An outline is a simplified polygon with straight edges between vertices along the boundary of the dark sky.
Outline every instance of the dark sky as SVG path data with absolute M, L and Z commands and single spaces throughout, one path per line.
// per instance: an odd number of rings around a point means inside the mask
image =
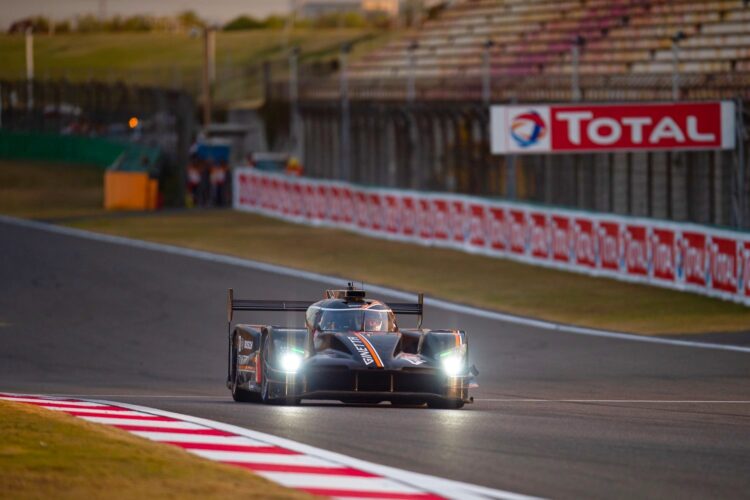
M 289 10 L 289 0 L 0 0 L 0 29 L 5 29 L 11 22 L 24 17 L 41 14 L 57 19 L 72 17 L 79 14 L 91 14 L 98 15 L 102 1 L 104 2 L 107 15 L 128 15 L 139 14 L 170 15 L 188 9 L 196 11 L 200 16 L 212 22 L 224 22 L 240 14 L 250 14 L 262 17 L 272 13 L 281 13 Z

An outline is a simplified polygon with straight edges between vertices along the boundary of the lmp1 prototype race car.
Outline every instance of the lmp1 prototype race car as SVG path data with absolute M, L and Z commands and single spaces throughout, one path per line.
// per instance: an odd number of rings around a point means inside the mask
M 468 365 L 468 347 L 464 330 L 422 330 L 423 297 L 420 293 L 418 303 L 385 303 L 367 298 L 365 292 L 350 285 L 346 290 L 326 290 L 324 299 L 314 303 L 301 301 L 249 300 L 234 299 L 232 288 L 228 294 L 228 334 L 229 344 L 227 384 L 235 401 L 289 404 L 298 404 L 302 399 L 323 400 L 337 400 L 347 403 L 375 404 L 385 401 L 397 404 L 427 405 L 432 408 L 460 408 L 474 399 L 469 396 L 469 387 L 476 387 L 474 380 L 476 369 Z M 234 311 L 290 311 L 305 312 L 305 327 L 293 328 L 266 325 L 232 324 Z M 419 316 L 417 329 L 404 329 L 397 327 L 396 314 Z

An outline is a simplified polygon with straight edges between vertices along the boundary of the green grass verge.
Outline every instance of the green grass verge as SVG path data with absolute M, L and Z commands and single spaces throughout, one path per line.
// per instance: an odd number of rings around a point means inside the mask
M 146 498 L 215 499 L 232 498 L 300 499 L 313 497 L 284 488 L 247 471 L 211 462 L 192 455 L 180 449 L 148 441 L 114 428 L 94 424 L 63 414 L 22 404 L 0 401 L 0 498 L 56 498 L 73 499 L 105 497 L 119 499 Z
M 23 217 L 43 218 L 72 217 L 104 213 L 103 206 L 103 172 L 101 168 L 89 166 L 9 161 L 0 161 L 0 213 Z
M 18 216 L 50 219 L 83 216 L 88 218 L 66 222 L 74 227 L 217 252 L 414 291 L 422 291 L 432 296 L 502 311 L 566 323 L 645 334 L 669 334 L 747 331 L 750 327 L 750 308 L 697 295 L 546 269 L 505 260 L 467 254 L 459 251 L 430 248 L 363 237 L 350 232 L 297 225 L 255 215 L 226 211 L 201 211 L 143 216 L 101 216 L 102 183 L 100 171 L 86 167 L 0 162 L 0 212 Z M 226 283 L 240 290 L 242 283 Z
M 255 215 L 228 211 L 192 212 L 161 214 L 146 217 L 98 218 L 69 222 L 71 226 L 95 231 L 172 244 L 227 254 L 414 291 L 422 291 L 432 296 L 502 311 L 560 322 L 644 334 L 669 334 L 746 331 L 750 324 L 750 308 L 692 294 L 541 268 L 507 260 L 467 254 L 459 251 L 431 248 L 364 237 L 350 232 L 297 225 Z M 241 294 L 242 283 L 226 283 Z

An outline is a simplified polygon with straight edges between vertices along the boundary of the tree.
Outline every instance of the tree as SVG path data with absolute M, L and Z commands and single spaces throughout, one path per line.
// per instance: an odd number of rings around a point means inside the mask
M 188 30 L 194 28 L 203 28 L 208 24 L 193 11 L 191 10 L 187 10 L 180 13 L 177 17 L 178 22 L 181 27 Z
M 263 22 L 265 28 L 270 29 L 282 29 L 286 26 L 287 20 L 286 16 L 272 15 L 268 15 Z
M 248 30 L 261 29 L 265 28 L 265 23 L 253 17 L 245 15 L 241 15 L 233 19 L 223 26 L 223 31 Z
M 71 30 L 71 25 L 70 21 L 66 20 L 64 20 L 59 22 L 55 23 L 54 28 L 55 33 L 69 33 Z

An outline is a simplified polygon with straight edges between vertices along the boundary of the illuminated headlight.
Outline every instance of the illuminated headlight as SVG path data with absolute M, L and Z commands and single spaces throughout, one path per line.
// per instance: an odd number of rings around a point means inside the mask
M 293 352 L 286 352 L 281 355 L 280 360 L 280 365 L 282 370 L 286 372 L 294 373 L 299 369 L 301 365 L 303 360 L 303 356 L 297 353 Z
M 463 373 L 465 368 L 466 346 L 465 344 L 453 349 L 445 352 L 440 355 L 443 371 L 449 376 L 457 376 Z

